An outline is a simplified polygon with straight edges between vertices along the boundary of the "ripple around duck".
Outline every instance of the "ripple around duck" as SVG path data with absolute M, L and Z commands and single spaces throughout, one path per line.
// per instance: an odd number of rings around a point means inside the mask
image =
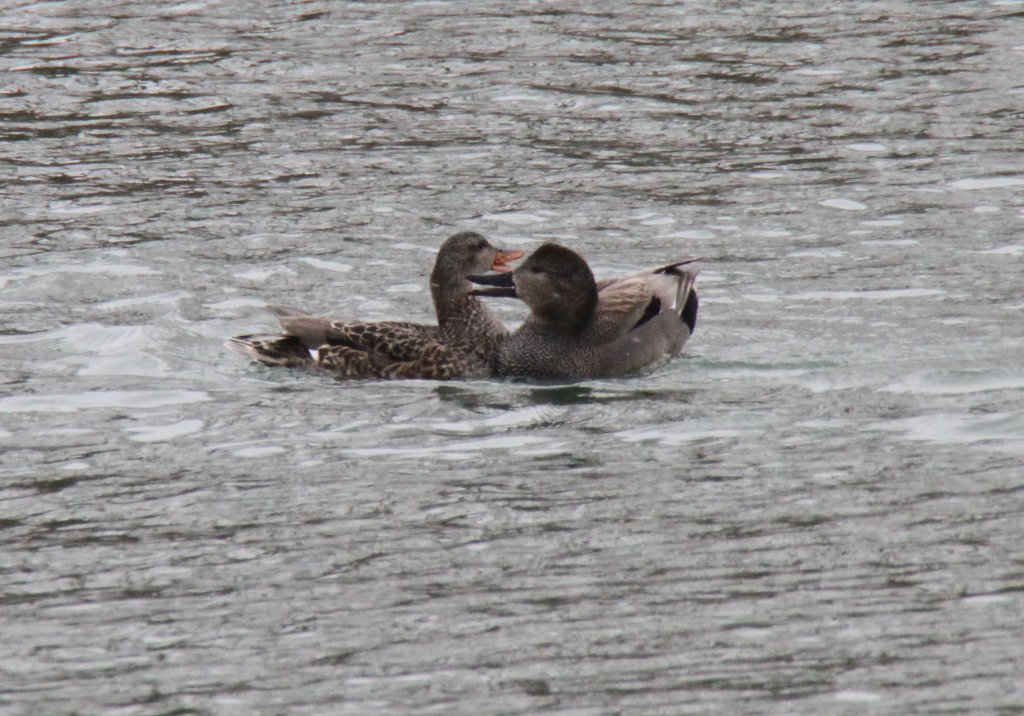
M 959 180 L 952 182 L 949 186 L 955 189 L 970 191 L 1010 188 L 1024 185 L 1024 177 L 990 177 L 986 178 L 968 178 Z
M 552 409 L 546 406 L 532 406 L 527 408 L 506 410 L 496 415 L 472 420 L 442 421 L 429 423 L 427 429 L 434 432 L 459 435 L 460 434 L 490 433 L 495 431 L 525 429 L 549 425 L 559 420 L 563 413 Z
M 4 275 L 0 275 L 0 288 L 6 287 L 9 283 L 17 281 L 28 281 L 40 277 L 49 277 L 61 274 L 85 274 L 89 275 L 104 274 L 116 277 L 130 277 L 147 276 L 159 274 L 158 270 L 147 266 L 101 262 L 94 262 L 85 264 L 73 264 L 40 266 L 17 269 Z
M 941 412 L 880 422 L 869 425 L 869 429 L 881 430 L 902 433 L 907 439 L 947 445 L 964 445 L 1019 454 L 1024 452 L 1024 411 L 1009 411 L 980 415 L 966 415 Z
M 496 451 L 502 454 L 513 453 L 523 459 L 556 455 L 565 453 L 566 444 L 562 440 L 526 435 L 500 435 L 473 439 L 458 440 L 454 439 L 435 445 L 364 447 L 350 447 L 340 448 L 341 454 L 361 458 L 375 458 L 388 456 L 394 459 L 415 460 L 430 458 L 446 461 L 457 461 L 476 460 L 492 451 Z
M 852 291 L 839 291 L 835 290 L 821 291 L 811 291 L 788 295 L 787 298 L 798 300 L 822 300 L 837 301 L 860 300 L 885 301 L 897 299 L 931 298 L 945 294 L 944 290 L 929 288 L 907 288 L 905 289 L 883 289 Z
M 991 391 L 1024 390 L 1024 372 L 1009 369 L 993 368 L 988 369 L 929 371 L 911 373 L 885 386 L 883 390 L 896 393 L 914 393 L 922 395 L 966 395 Z
M 0 413 L 48 412 L 65 413 L 107 408 L 148 408 L 191 404 L 212 400 L 211 396 L 205 392 L 190 390 L 95 390 L 75 393 L 38 394 L 4 397 L 0 399 Z
M 192 435 L 202 430 L 205 424 L 201 419 L 187 419 L 164 425 L 138 425 L 127 428 L 131 440 L 139 442 L 161 442 L 170 441 L 180 437 Z

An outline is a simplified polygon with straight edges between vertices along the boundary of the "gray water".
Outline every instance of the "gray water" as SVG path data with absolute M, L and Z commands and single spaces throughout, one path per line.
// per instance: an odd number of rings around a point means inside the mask
M 1022 713 L 1024 705 L 1024 5 L 1020 2 L 474 2 L 118 2 L 5 2 L 0 11 L 0 313 L 0 561 L 0 712 L 14 714 L 448 714 L 901 714 Z M 600 276 L 702 255 L 700 323 L 683 356 L 636 377 L 557 386 L 491 381 L 382 383 L 265 369 L 221 348 L 225 336 L 273 328 L 263 302 L 291 303 L 337 317 L 432 319 L 425 277 L 441 240 L 464 228 L 524 250 L 553 239 L 584 253 Z M 493 303 L 511 326 L 525 315 L 515 302 Z

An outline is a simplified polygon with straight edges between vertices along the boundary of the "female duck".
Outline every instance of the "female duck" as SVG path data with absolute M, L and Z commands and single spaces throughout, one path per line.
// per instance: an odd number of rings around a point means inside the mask
M 697 259 L 689 259 L 625 277 L 596 282 L 588 265 L 579 255 L 562 246 L 547 243 L 536 250 L 513 273 L 494 276 L 469 276 L 472 282 L 493 287 L 472 291 L 476 296 L 511 296 L 521 298 L 531 309 L 532 316 L 503 342 L 495 354 L 493 368 L 499 375 L 557 379 L 581 379 L 618 376 L 633 372 L 661 359 L 677 355 L 695 328 L 698 305 L 694 284 L 698 270 L 684 267 Z
M 507 334 L 505 326 L 476 298 L 470 295 L 472 287 L 465 278 L 469 274 L 490 270 L 511 272 L 507 262 L 521 257 L 523 252 L 498 250 L 477 232 L 461 232 L 448 238 L 439 249 L 430 279 L 431 291 L 438 322 L 437 326 L 400 321 L 366 322 L 348 322 L 307 315 L 297 309 L 281 306 L 267 306 L 283 327 L 284 333 L 272 335 L 243 335 L 229 339 L 225 345 L 233 350 L 268 365 L 295 367 L 322 367 L 344 377 L 367 378 L 416 378 L 443 379 L 486 374 L 494 351 Z

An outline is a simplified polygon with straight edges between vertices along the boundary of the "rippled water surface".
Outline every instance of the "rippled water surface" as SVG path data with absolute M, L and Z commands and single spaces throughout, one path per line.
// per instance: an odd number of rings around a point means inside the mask
M 1022 2 L 477 2 L 200 2 L 6 2 L 0 10 L 0 355 L 0 634 L 0 710 L 4 713 L 945 714 L 1020 712 L 1024 694 L 1024 10 Z M 274 327 L 263 302 L 292 303 L 341 317 L 431 319 L 426 275 L 439 242 L 461 228 L 525 250 L 552 239 L 582 251 L 601 276 L 696 254 L 704 257 L 699 326 L 683 357 L 638 377 L 561 386 L 498 382 L 349 382 L 252 366 L 220 346 L 226 335 Z M 521 304 L 493 304 L 511 326 L 524 316 Z

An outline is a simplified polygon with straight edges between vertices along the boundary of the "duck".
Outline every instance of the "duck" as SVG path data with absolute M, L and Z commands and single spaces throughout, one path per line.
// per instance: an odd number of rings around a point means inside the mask
M 596 281 L 590 267 L 580 255 L 564 246 L 548 243 L 538 248 L 511 273 L 468 276 L 470 281 L 485 288 L 473 289 L 472 295 L 517 297 L 526 303 L 532 314 L 503 341 L 493 356 L 492 371 L 496 376 L 562 380 L 578 380 L 624 376 L 679 353 L 695 329 L 699 302 L 694 285 L 699 269 L 691 266 L 698 258 L 689 258 L 626 276 Z
M 508 262 L 521 258 L 525 252 L 497 248 L 478 232 L 464 231 L 451 236 L 440 246 L 430 277 L 430 288 L 438 324 L 432 325 L 401 321 L 345 321 L 310 315 L 294 307 L 268 304 L 267 310 L 277 318 L 284 333 L 239 335 L 228 339 L 225 344 L 230 349 L 266 365 L 294 368 L 319 368 L 347 378 L 444 380 L 487 375 L 494 352 L 508 334 L 508 329 L 472 292 L 473 286 L 465 276 L 487 271 L 512 272 Z

